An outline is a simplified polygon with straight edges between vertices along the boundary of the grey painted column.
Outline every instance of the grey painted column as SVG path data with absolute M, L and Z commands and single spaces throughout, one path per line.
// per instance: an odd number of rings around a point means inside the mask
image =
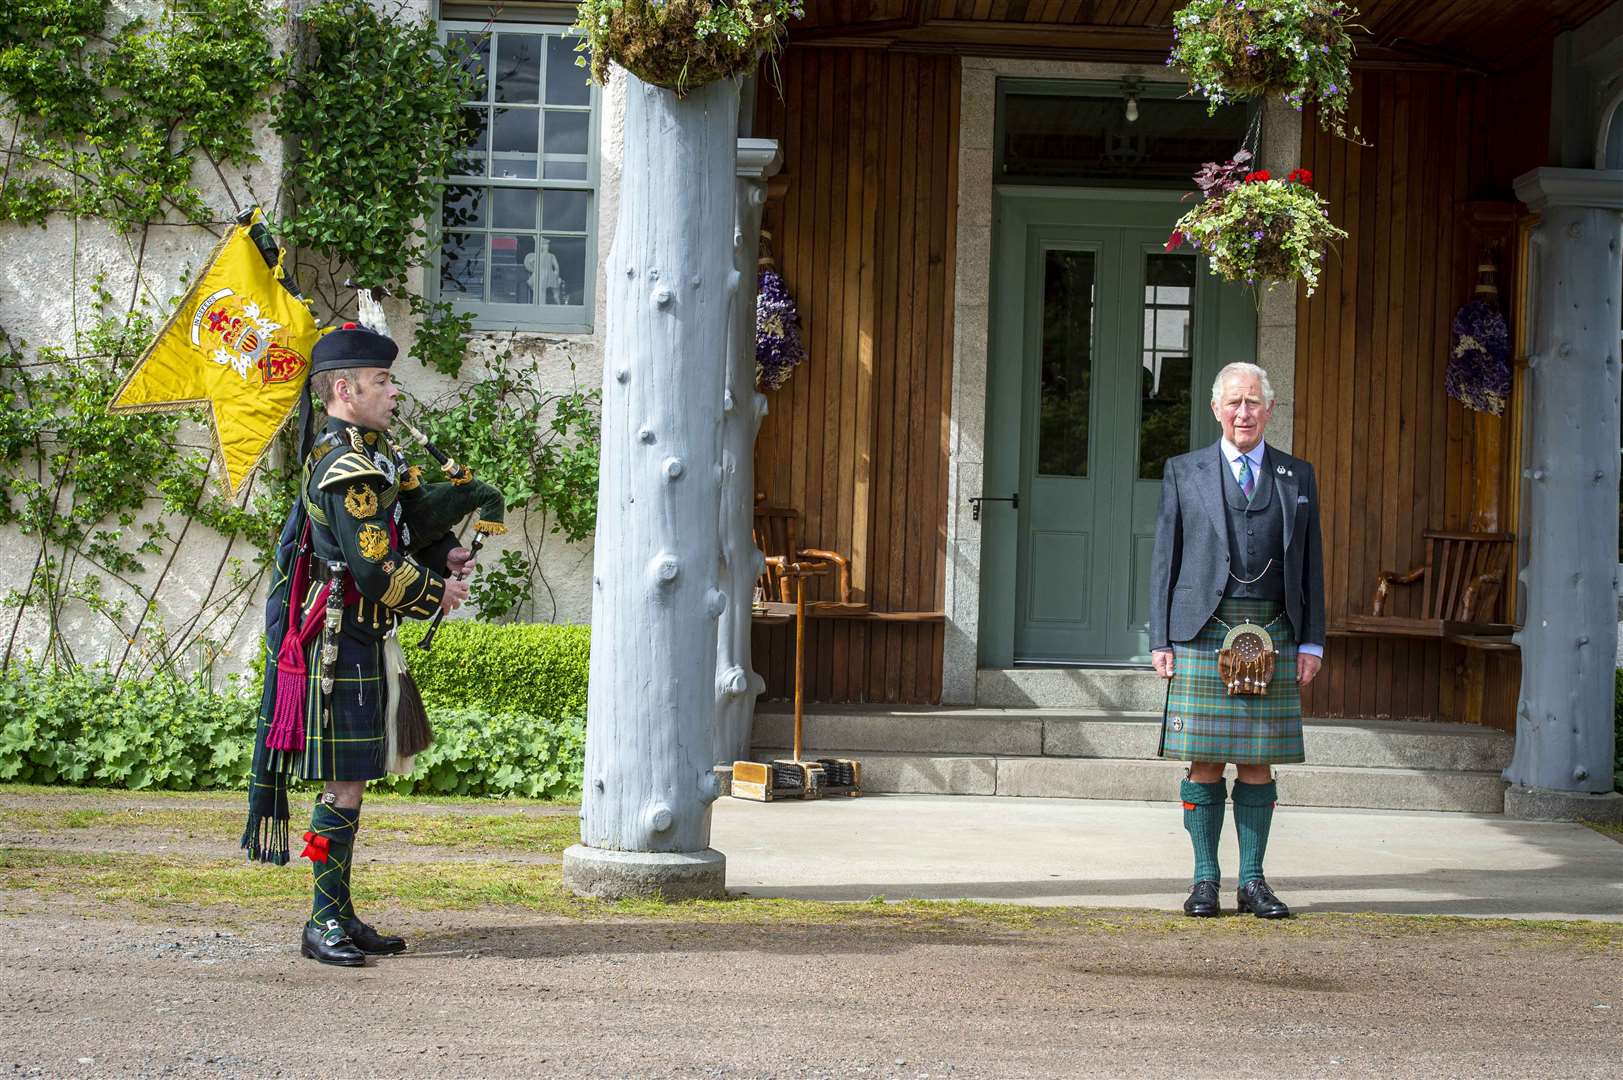
M 607 313 L 586 752 L 580 843 L 563 855 L 564 881 L 578 893 L 609 897 L 661 894 L 668 898 L 722 895 L 725 858 L 709 848 L 711 806 L 719 791 L 713 767 L 718 620 L 730 602 L 720 580 L 721 440 L 728 335 L 740 274 L 734 263 L 738 82 L 726 79 L 678 96 L 617 69 L 627 88 L 622 188 L 613 252 L 607 262 Z
M 1619 301 L 1623 286 L 1623 171 L 1541 168 L 1515 180 L 1516 195 L 1542 217 L 1533 239 L 1532 349 L 1529 374 L 1530 450 L 1523 464 L 1527 484 L 1528 562 L 1521 576 L 1528 595 L 1525 628 L 1518 634 L 1523 670 L 1514 757 L 1504 776 L 1513 785 L 1506 796 L 1506 815 L 1527 818 L 1623 818 L 1623 795 L 1613 793 L 1615 615 L 1619 441 Z
M 732 600 L 721 618 L 716 665 L 716 722 L 714 760 L 723 765 L 748 756 L 755 700 L 765 688 L 764 679 L 753 669 L 751 653 L 751 599 L 754 583 L 765 564 L 753 538 L 753 450 L 760 424 L 767 411 L 767 397 L 755 389 L 756 306 L 760 233 L 768 179 L 779 171 L 783 159 L 776 140 L 740 139 L 738 143 L 736 218 L 733 258 L 741 280 L 730 322 L 722 434 L 721 574 L 724 589 Z

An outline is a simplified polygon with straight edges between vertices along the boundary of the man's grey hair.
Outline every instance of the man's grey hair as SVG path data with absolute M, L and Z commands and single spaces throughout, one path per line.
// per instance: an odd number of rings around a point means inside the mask
M 1256 378 L 1260 383 L 1266 407 L 1271 407 L 1275 400 L 1275 393 L 1267 372 L 1258 364 L 1247 362 L 1235 362 L 1226 365 L 1219 371 L 1212 386 L 1211 401 L 1215 404 L 1220 403 L 1222 397 L 1224 383 L 1231 375 L 1241 375 Z

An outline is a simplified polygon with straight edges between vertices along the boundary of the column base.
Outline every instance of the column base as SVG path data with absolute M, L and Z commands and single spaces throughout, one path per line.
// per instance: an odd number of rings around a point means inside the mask
M 1504 813 L 1507 818 L 1522 820 L 1568 821 L 1592 821 L 1606 823 L 1623 823 L 1623 793 L 1613 792 L 1596 794 L 1513 785 L 1505 791 Z
M 682 853 L 638 852 L 599 849 L 577 844 L 566 849 L 563 856 L 563 883 L 578 895 L 610 900 L 658 897 L 669 900 L 696 899 L 719 899 L 725 897 L 725 855 L 713 849 Z

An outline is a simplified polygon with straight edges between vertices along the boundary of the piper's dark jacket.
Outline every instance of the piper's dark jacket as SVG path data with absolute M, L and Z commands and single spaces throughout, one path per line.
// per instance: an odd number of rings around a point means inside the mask
M 321 691 L 322 636 L 319 632 L 307 647 L 305 748 L 292 754 L 286 770 L 307 780 L 361 781 L 385 775 L 386 734 L 384 728 L 389 688 L 384 677 L 383 639 L 402 617 L 429 618 L 438 610 L 445 587 L 447 555 L 457 542 L 449 531 L 424 543 L 410 532 L 410 506 L 422 493 L 415 469 L 408 468 L 381 433 L 329 419 L 307 460 L 301 492 L 309 521 L 314 575 L 298 606 L 300 622 L 309 615 L 331 562 L 342 563 L 347 595 L 331 694 Z
M 1151 649 L 1163 649 L 1195 638 L 1214 614 L 1230 583 L 1231 558 L 1223 483 L 1232 479 L 1219 442 L 1166 461 L 1151 571 L 1149 631 Z M 1272 501 L 1283 521 L 1284 609 L 1298 643 L 1324 645 L 1326 623 L 1318 491 L 1312 465 L 1268 445 L 1263 466 L 1273 484 Z

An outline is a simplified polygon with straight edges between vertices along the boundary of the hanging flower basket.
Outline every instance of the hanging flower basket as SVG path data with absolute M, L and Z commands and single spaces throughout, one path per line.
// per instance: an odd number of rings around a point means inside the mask
M 1170 252 L 1186 242 L 1209 258 L 1212 270 L 1226 279 L 1254 286 L 1301 279 L 1310 297 L 1316 289 L 1325 250 L 1346 232 L 1331 224 L 1323 198 L 1311 188 L 1312 172 L 1297 168 L 1283 179 L 1274 179 L 1267 170 L 1248 170 L 1251 154 L 1243 149 L 1229 163 L 1207 163 L 1196 177 L 1204 196 L 1201 203 L 1181 218 L 1165 247 Z
M 1469 409 L 1494 415 L 1503 415 L 1511 387 L 1510 348 L 1508 329 L 1503 315 L 1491 300 L 1472 299 L 1460 308 L 1452 323 L 1452 347 L 1445 372 L 1445 392 Z
M 695 88 L 753 72 L 762 56 L 780 49 L 790 19 L 804 16 L 804 0 L 583 0 L 577 7 L 576 33 L 581 37 L 578 63 L 586 65 L 588 56 L 593 80 L 606 83 L 611 60 L 646 82 L 675 91 L 680 96 Z
M 805 359 L 805 349 L 801 338 L 798 312 L 784 280 L 770 260 L 764 260 L 760 271 L 757 304 L 756 364 L 756 386 L 761 391 L 776 391 L 786 382 L 795 367 Z
M 1192 0 L 1173 16 L 1174 45 L 1166 63 L 1180 67 L 1188 76 L 1192 92 L 1208 97 L 1211 111 L 1230 100 L 1278 96 L 1299 110 L 1309 103 L 1318 105 L 1321 128 L 1346 136 L 1345 113 L 1351 86 L 1350 65 L 1354 52 L 1347 26 L 1357 11 L 1334 0 Z

